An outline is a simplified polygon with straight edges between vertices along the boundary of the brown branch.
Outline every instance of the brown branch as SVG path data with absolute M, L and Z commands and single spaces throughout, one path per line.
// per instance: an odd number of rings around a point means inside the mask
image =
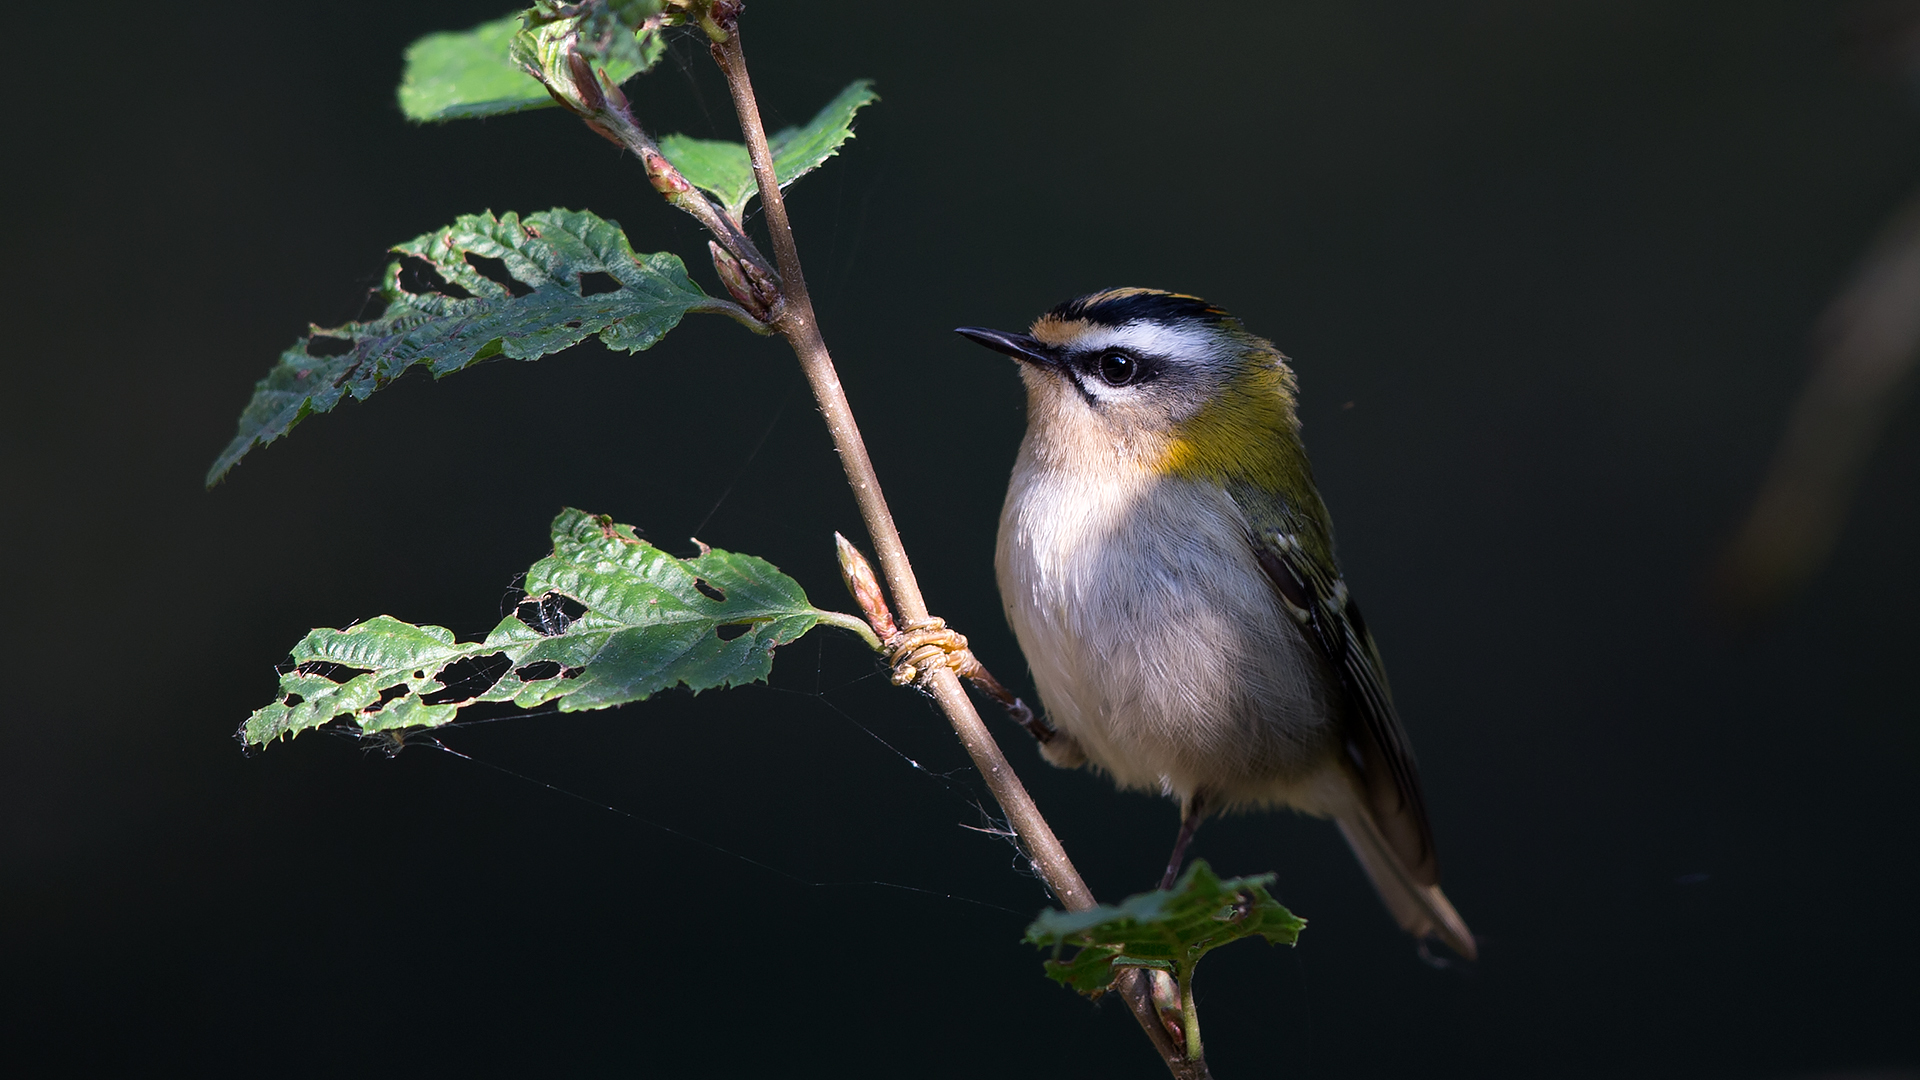
M 772 313 L 772 327 L 788 340 L 799 359 L 833 439 L 894 601 L 908 626 L 928 620 L 928 609 L 829 353 L 819 331 L 741 45 L 737 18 L 727 17 L 711 30 L 713 56 L 728 81 L 760 194 L 783 293 Z M 1058 900 L 1071 911 L 1093 907 L 1093 896 L 981 719 L 952 669 L 941 664 L 923 684 L 935 699 L 989 787 L 1032 862 Z M 1194 1080 L 1209 1076 L 1204 1061 L 1188 1059 L 1175 1047 L 1157 1017 L 1144 979 L 1136 968 L 1123 971 L 1115 982 L 1174 1076 Z

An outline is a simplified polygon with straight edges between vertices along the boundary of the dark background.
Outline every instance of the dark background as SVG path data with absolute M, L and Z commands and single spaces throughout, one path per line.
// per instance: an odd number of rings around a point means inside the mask
M 794 189 L 791 206 L 824 324 L 934 609 L 968 633 L 991 668 L 1027 686 L 992 585 L 994 521 L 1023 420 L 1012 366 L 950 335 L 962 323 L 1015 328 L 1069 295 L 1121 283 L 1180 288 L 1222 303 L 1297 359 L 1308 442 L 1423 766 L 1451 895 L 1485 943 L 1477 968 L 1435 971 L 1391 924 L 1330 826 L 1275 814 L 1210 823 L 1198 851 L 1224 873 L 1278 872 L 1277 895 L 1312 922 L 1297 950 L 1242 943 L 1209 959 L 1199 980 L 1210 1054 L 1221 1077 L 1590 1076 L 1787 1077 L 1920 1068 L 1917 647 L 1920 409 L 1899 409 L 1830 566 L 1758 634 L 1726 633 L 1699 598 L 1713 555 L 1741 517 L 1806 369 L 1810 327 L 1882 220 L 1920 179 L 1920 112 L 1896 80 L 1877 75 L 1861 6 L 1737 1 L 952 5 L 754 0 L 744 36 L 773 123 L 801 121 L 852 77 L 873 76 L 882 95 L 841 157 Z M 1019 932 L 1047 897 L 973 808 L 981 788 L 936 712 L 885 683 L 853 642 L 823 633 L 782 652 L 772 686 L 461 728 L 394 760 L 321 734 L 247 758 L 231 737 L 301 633 L 382 613 L 484 634 L 562 504 L 611 513 L 682 553 L 688 536 L 767 556 L 840 608 L 829 533 L 859 529 L 836 462 L 785 348 L 709 318 L 635 357 L 600 349 L 401 384 L 253 454 L 211 494 L 200 483 L 255 381 L 307 324 L 353 318 L 393 244 L 480 209 L 593 208 L 713 282 L 696 229 L 658 204 L 633 163 L 556 111 L 415 129 L 391 102 L 407 42 L 496 15 L 505 4 L 206 4 L 48 9 L 10 16 L 4 533 L 11 610 L 0 769 L 0 1066 L 13 1073 L 328 1075 L 1163 1075 L 1129 1016 L 1051 985 Z M 1043 766 L 1018 730 L 994 720 L 1017 766 L 1101 898 L 1150 886 L 1176 823 L 1169 804 Z M 654 130 L 736 136 L 704 46 L 682 37 L 666 65 L 630 90 Z

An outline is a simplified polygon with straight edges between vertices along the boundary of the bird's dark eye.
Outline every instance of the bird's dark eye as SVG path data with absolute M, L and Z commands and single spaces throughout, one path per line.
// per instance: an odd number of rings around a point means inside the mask
M 1141 366 L 1135 358 L 1124 351 L 1110 350 L 1098 356 L 1095 367 L 1099 375 L 1108 385 L 1116 387 L 1127 385 L 1138 378 Z

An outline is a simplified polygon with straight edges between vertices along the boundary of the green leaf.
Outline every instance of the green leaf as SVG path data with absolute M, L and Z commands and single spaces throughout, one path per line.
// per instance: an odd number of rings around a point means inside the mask
M 853 137 L 851 124 L 857 110 L 879 99 L 870 80 L 862 79 L 850 84 L 804 126 L 786 128 L 768 137 L 776 178 L 783 189 L 836 154 L 840 146 Z M 717 197 L 737 220 L 757 190 L 746 147 L 738 142 L 696 139 L 674 133 L 660 140 L 660 150 L 688 181 Z
M 596 335 L 610 348 L 634 353 L 654 345 L 689 312 L 732 312 L 735 306 L 707 295 L 689 278 L 682 260 L 671 254 L 636 254 L 617 224 L 589 213 L 555 209 L 519 219 L 515 214 L 462 216 L 452 225 L 394 247 L 414 265 L 408 273 L 398 261 L 388 266 L 382 291 L 388 307 L 378 319 L 313 331 L 282 354 L 276 367 L 259 383 L 239 422 L 238 433 L 209 470 L 207 484 L 216 483 L 247 451 L 281 437 L 308 415 L 327 412 L 348 397 L 362 400 L 418 364 L 438 378 L 496 356 L 530 361 Z M 513 291 L 482 273 L 468 254 L 498 275 L 501 268 L 517 283 Z M 422 259 L 441 278 L 437 284 L 420 274 Z
M 1045 910 L 1027 930 L 1024 941 L 1054 950 L 1057 958 L 1045 961 L 1046 975 L 1082 993 L 1095 997 L 1110 987 L 1118 969 L 1126 967 L 1159 968 L 1186 978 L 1203 955 L 1215 948 L 1246 937 L 1261 936 L 1272 944 L 1294 944 L 1305 923 L 1272 898 L 1267 889 L 1274 874 L 1221 881 L 1204 860 L 1196 860 L 1173 888 L 1135 895 L 1117 906 L 1101 905 L 1079 912 Z M 1068 960 L 1057 959 L 1062 946 L 1077 946 L 1079 951 Z
M 557 105 L 543 85 L 512 57 L 513 44 L 529 15 L 549 25 L 555 21 L 541 6 L 461 31 L 436 32 L 416 40 L 405 52 L 405 69 L 397 94 L 401 110 L 411 121 L 430 122 L 495 115 Z M 659 31 L 649 28 L 636 35 L 629 20 L 602 4 L 587 4 L 580 16 L 564 21 L 578 31 L 579 50 L 605 71 L 616 85 L 652 67 L 664 52 L 664 41 Z
M 597 709 L 639 700 L 680 684 L 694 691 L 760 681 L 771 671 L 771 650 L 799 638 L 823 619 L 844 623 L 852 620 L 814 609 L 797 583 L 760 558 L 708 548 L 689 560 L 672 557 L 608 518 L 568 508 L 552 523 L 553 552 L 527 570 L 524 601 L 481 641 L 459 643 L 445 627 L 412 624 L 384 615 L 342 630 L 316 629 L 295 646 L 276 701 L 253 713 L 240 729 L 245 743 L 259 746 L 344 717 L 365 734 L 447 724 L 465 707 L 480 702 L 507 702 L 529 708 L 557 701 L 560 711 Z

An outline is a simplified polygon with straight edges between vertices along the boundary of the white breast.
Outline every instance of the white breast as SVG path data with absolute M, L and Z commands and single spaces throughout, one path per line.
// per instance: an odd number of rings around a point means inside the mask
M 1204 786 L 1216 804 L 1289 802 L 1288 792 L 1331 756 L 1334 743 L 1325 670 L 1291 618 L 1284 613 L 1248 545 L 1246 526 L 1225 492 L 1209 485 L 1160 477 L 1115 478 L 1128 470 L 1071 470 L 1038 466 L 1024 448 L 1001 517 L 996 566 L 1003 601 L 1053 725 L 1076 737 L 1092 762 L 1127 787 L 1155 789 L 1183 797 Z

